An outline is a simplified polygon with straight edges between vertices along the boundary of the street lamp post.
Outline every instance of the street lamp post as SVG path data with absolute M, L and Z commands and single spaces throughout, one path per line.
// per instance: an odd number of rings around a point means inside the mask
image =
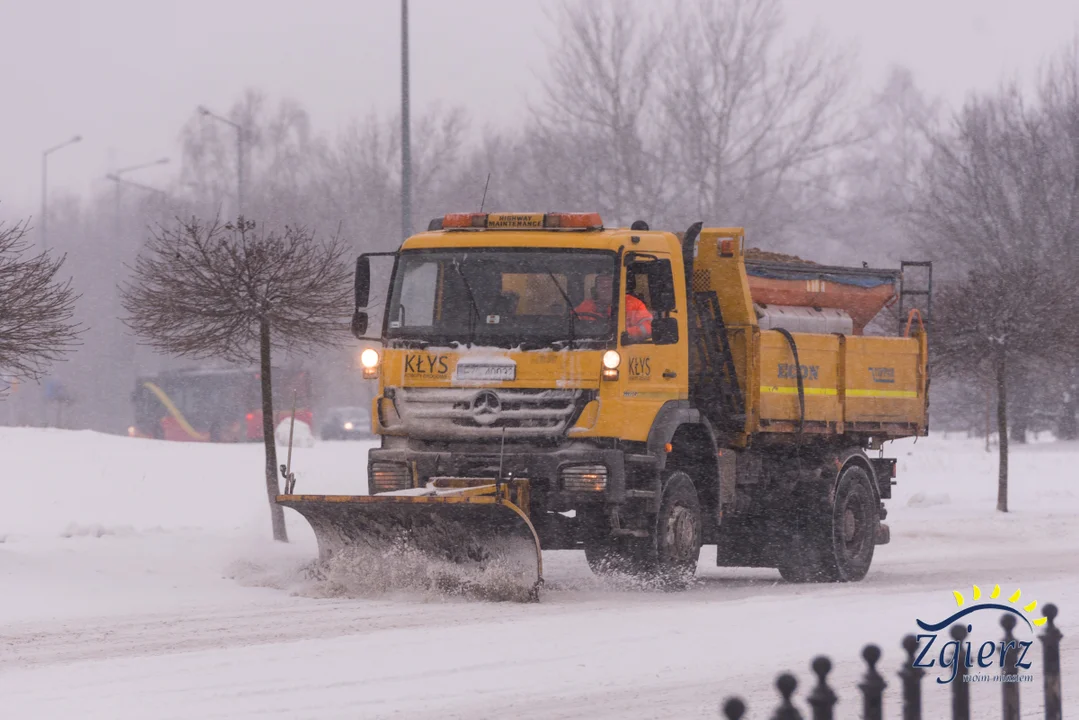
M 153 194 L 158 194 L 163 196 L 167 196 L 167 191 L 141 183 L 121 178 L 114 174 L 106 174 L 106 179 L 119 183 L 141 189 Z
M 165 192 L 123 179 L 119 176 L 127 173 L 150 167 L 166 164 L 170 161 L 167 156 L 154 161 L 119 169 L 107 175 L 106 179 L 113 181 L 115 185 L 114 241 L 118 240 L 121 232 L 120 224 L 121 212 L 121 193 L 123 184 L 127 184 L 140 187 L 147 190 L 163 194 Z
M 233 127 L 237 133 L 237 203 L 238 215 L 243 216 L 243 190 L 244 186 L 243 165 L 243 150 L 244 134 L 243 127 L 239 124 L 212 112 L 204 106 L 199 105 L 197 109 L 202 116 L 210 117 Z
M 113 240 L 114 245 L 120 241 L 122 230 L 121 226 L 122 208 L 122 186 L 127 185 L 164 196 L 168 194 L 164 191 L 147 185 L 122 178 L 121 175 L 150 167 L 167 164 L 170 160 L 167 156 L 154 161 L 118 169 L 106 175 L 106 179 L 115 183 L 114 235 Z M 115 344 L 117 354 L 116 363 L 117 367 L 124 367 L 126 363 L 131 363 L 131 377 L 137 376 L 138 367 L 136 355 L 137 350 L 135 336 L 130 333 L 123 333 L 121 340 Z M 115 313 L 119 317 L 121 308 L 120 297 L 114 293 L 113 298 Z
M 43 249 L 47 249 L 47 160 L 49 155 L 54 152 L 70 145 L 80 142 L 82 138 L 79 134 L 70 139 L 42 152 L 42 206 L 41 233 Z
M 411 159 L 410 136 L 410 92 L 408 32 L 408 0 L 401 0 L 401 43 L 402 91 L 401 95 L 402 139 L 402 187 L 401 191 L 402 219 L 402 228 L 404 239 L 408 238 L 412 231 L 411 208 Z

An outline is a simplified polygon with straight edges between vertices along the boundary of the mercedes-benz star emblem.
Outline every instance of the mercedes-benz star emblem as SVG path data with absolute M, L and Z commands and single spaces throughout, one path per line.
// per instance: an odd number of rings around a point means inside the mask
M 489 391 L 485 391 L 477 394 L 472 400 L 471 407 L 473 418 L 477 424 L 484 425 L 491 425 L 496 422 L 501 411 L 501 404 L 499 398 L 494 392 Z

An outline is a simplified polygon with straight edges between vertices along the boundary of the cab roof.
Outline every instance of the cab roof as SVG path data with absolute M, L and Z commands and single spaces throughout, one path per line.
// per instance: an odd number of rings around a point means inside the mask
M 598 213 L 456 213 L 432 220 L 429 230 L 409 237 L 401 246 L 401 251 L 461 248 L 538 248 L 591 250 L 616 252 L 625 246 L 637 251 L 672 252 L 678 249 L 678 240 L 672 233 L 652 230 L 634 230 L 626 228 L 604 228 Z
M 451 230 L 423 232 L 408 238 L 401 247 L 401 251 L 464 248 L 536 248 L 596 250 L 616 251 L 620 248 L 632 246 L 634 250 L 670 252 L 672 247 L 677 247 L 677 240 L 672 233 L 657 231 L 633 231 L 626 229 L 605 229 L 598 231 L 530 231 L 508 230 L 458 231 Z M 640 238 L 639 242 L 633 243 L 632 237 Z

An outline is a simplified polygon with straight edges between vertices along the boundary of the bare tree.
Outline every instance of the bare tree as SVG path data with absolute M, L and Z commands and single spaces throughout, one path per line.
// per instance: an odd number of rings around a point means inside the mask
M 65 257 L 54 258 L 46 252 L 30 256 L 26 240 L 27 226 L 24 221 L 12 225 L 0 224 L 0 372 L 7 377 L 36 380 L 41 378 L 52 364 L 61 359 L 64 353 L 76 345 L 81 328 L 73 319 L 77 297 L 69 280 L 59 281 L 57 276 Z M 6 384 L 0 390 L 7 391 Z
M 647 6 L 642 2 L 607 0 L 563 5 L 556 19 L 558 36 L 549 53 L 550 76 L 526 137 L 532 156 L 533 187 L 559 202 L 584 201 L 618 221 L 647 216 L 658 227 L 677 227 L 689 217 L 709 217 L 752 226 L 757 235 L 777 244 L 776 235 L 821 205 L 834 183 L 830 159 L 862 137 L 852 131 L 848 100 L 849 58 L 816 35 L 785 41 L 781 0 L 696 0 Z
M 971 99 L 949 127 L 932 135 L 932 154 L 926 166 L 921 194 L 915 206 L 916 226 L 927 247 L 943 263 L 945 285 L 936 306 L 934 353 L 941 368 L 971 382 L 988 375 L 995 385 L 1000 455 L 998 509 L 1007 512 L 1009 385 L 1019 393 L 1031 385 L 1031 374 L 1046 372 L 1044 367 L 1066 367 L 1079 340 L 1079 294 L 1074 290 L 1076 228 L 1075 208 L 1079 208 L 1079 166 L 1074 159 L 1076 146 L 1057 128 L 1071 125 L 1053 114 L 1051 104 L 1028 98 L 1016 85 L 1007 85 L 992 95 Z M 1012 439 L 1025 439 L 1024 421 L 1020 421 Z M 1032 415 L 1033 407 L 1021 407 L 1022 414 Z
M 275 348 L 307 353 L 318 347 L 339 345 L 346 335 L 350 310 L 350 269 L 344 261 L 345 247 L 337 237 L 319 244 L 306 229 L 286 226 L 283 233 L 262 230 L 240 217 L 236 224 L 203 224 L 194 219 L 153 234 L 136 260 L 132 281 L 122 289 L 123 304 L 129 316 L 127 324 L 150 345 L 163 352 L 192 357 L 214 357 L 237 362 L 260 362 L 266 485 L 275 540 L 287 541 L 283 512 L 274 500 L 278 490 L 270 352 Z
M 1077 340 L 1075 333 L 1045 320 L 1079 311 L 1073 279 L 1059 268 L 1042 265 L 1028 259 L 1004 268 L 989 266 L 969 274 L 966 278 L 948 283 L 938 295 L 934 310 L 933 365 L 945 374 L 973 383 L 986 376 L 992 378 L 997 400 L 996 415 L 999 444 L 998 496 L 997 510 L 1008 512 L 1008 410 L 1009 378 L 1014 376 L 1016 367 L 1037 358 L 1059 361 L 1071 354 Z
M 872 264 L 894 264 L 911 256 L 917 235 L 910 230 L 912 206 L 917 196 L 922 170 L 931 148 L 930 136 L 937 128 L 941 105 L 927 98 L 915 83 L 909 69 L 896 67 L 858 115 L 858 127 L 872 134 L 867 140 L 848 149 L 835 167 L 837 195 L 834 206 L 820 224 L 827 230 L 815 243 L 822 252 L 820 245 L 833 245 L 834 261 L 840 264 L 854 259 L 867 260 Z
M 663 41 L 663 20 L 646 17 L 637 3 L 606 0 L 571 5 L 564 2 L 554 19 L 559 39 L 549 52 L 550 79 L 545 83 L 543 99 L 532 107 L 535 123 L 529 130 L 534 185 L 571 207 L 586 197 L 595 209 L 619 222 L 626 222 L 630 213 L 650 215 L 663 206 L 665 193 L 669 193 L 661 166 L 668 158 L 668 153 L 658 152 L 666 137 L 657 124 L 661 111 L 654 81 L 659 44 Z
M 675 6 L 671 35 L 680 41 L 664 44 L 663 62 L 655 80 L 665 116 L 664 129 L 677 163 L 682 211 L 688 216 L 723 218 L 728 222 L 753 226 L 757 235 L 775 242 L 786 228 L 805 219 L 809 211 L 829 192 L 832 180 L 828 159 L 866 135 L 854 131 L 848 100 L 852 59 L 818 34 L 784 40 L 783 0 L 687 0 Z
M 392 212 L 400 198 L 400 120 L 371 115 L 348 126 L 320 158 L 314 201 L 325 210 L 323 214 L 341 221 L 347 235 L 356 238 L 357 250 L 394 249 L 400 242 L 400 219 Z M 435 106 L 415 118 L 412 152 L 413 166 L 414 214 L 418 227 L 425 227 L 429 218 L 452 210 L 463 190 L 471 190 L 474 198 L 468 205 L 479 202 L 484 175 L 469 189 L 460 180 L 466 167 L 464 135 L 468 125 L 468 117 L 461 108 Z

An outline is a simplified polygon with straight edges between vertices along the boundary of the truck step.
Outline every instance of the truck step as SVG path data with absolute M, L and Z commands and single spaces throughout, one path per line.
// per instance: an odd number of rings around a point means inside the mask
M 637 499 L 654 499 L 656 495 L 655 491 L 648 490 L 629 489 L 625 491 L 626 498 Z
M 657 458 L 651 455 L 629 454 L 625 454 L 625 462 L 630 463 L 653 465 L 657 464 Z

